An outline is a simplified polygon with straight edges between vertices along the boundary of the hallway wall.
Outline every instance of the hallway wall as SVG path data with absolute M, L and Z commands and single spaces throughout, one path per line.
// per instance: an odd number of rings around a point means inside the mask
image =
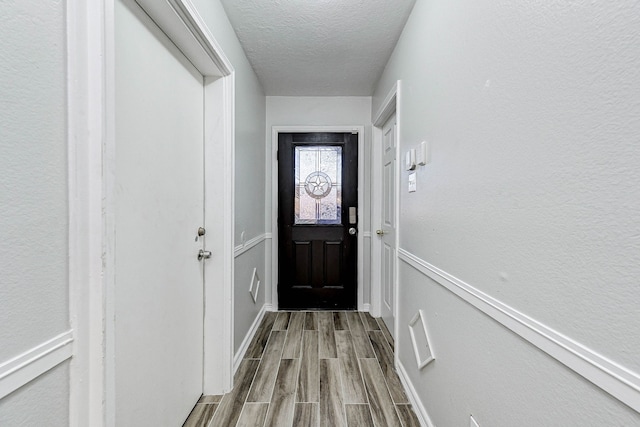
M 70 330 L 69 316 L 68 253 L 67 110 L 66 62 L 67 57 L 65 1 L 49 2 L 45 5 L 36 0 L 26 0 L 18 2 L 4 2 L 0 16 L 0 300 L 0 366 L 17 356 L 22 356 L 23 368 L 0 379 L 0 390 L 13 389 L 13 384 L 24 384 L 0 400 L 0 426 L 27 425 L 66 426 L 69 421 L 69 362 L 48 365 L 49 371 L 24 385 L 35 365 L 30 362 L 36 354 L 40 359 L 40 367 L 48 364 L 43 350 L 51 339 Z M 8 373 L 4 366 L 0 374 Z
M 265 241 L 265 202 L 264 195 L 265 153 L 263 144 L 265 120 L 265 95 L 259 80 L 251 67 L 222 6 L 218 0 L 193 0 L 194 4 L 235 69 L 236 98 L 235 112 L 235 227 L 234 236 L 236 252 L 235 268 L 234 317 L 234 351 L 238 351 L 240 346 L 248 331 L 265 302 L 263 285 L 255 303 L 248 292 L 252 272 L 255 267 L 261 278 L 266 276 L 264 259 Z M 248 250 L 242 250 L 246 243 L 257 243 Z
M 640 139 L 640 5 L 636 2 L 518 2 L 418 0 L 397 46 L 375 91 L 372 110 L 374 115 L 396 80 L 401 79 L 400 112 L 400 154 L 426 140 L 430 143 L 431 163 L 417 169 L 417 193 L 407 193 L 408 171 L 401 174 L 398 348 L 401 365 L 435 426 L 468 425 L 471 413 L 481 426 L 548 425 L 639 425 L 640 343 L 640 294 L 637 279 L 640 275 L 640 185 Z M 424 311 L 436 361 L 418 370 L 407 325 L 419 309 Z M 605 372 L 610 368 L 636 385 L 635 391 Z M 636 403 L 634 410 L 617 399 Z
M 365 130 L 364 141 L 365 146 L 364 173 L 364 206 L 360 207 L 361 222 L 360 229 L 365 232 L 364 245 L 364 304 L 370 304 L 370 267 L 369 263 L 371 242 L 370 235 L 371 228 L 370 219 L 370 172 L 368 168 L 371 154 L 371 97 L 334 97 L 290 96 L 266 96 L 266 151 L 268 155 L 266 163 L 266 191 L 265 198 L 267 205 L 272 208 L 267 211 L 266 228 L 275 234 L 278 230 L 271 230 L 273 209 L 277 210 L 277 206 L 272 206 L 272 182 L 275 164 L 272 155 L 272 126 L 339 126 L 354 125 L 364 126 Z M 271 247 L 267 251 L 267 264 L 271 264 Z

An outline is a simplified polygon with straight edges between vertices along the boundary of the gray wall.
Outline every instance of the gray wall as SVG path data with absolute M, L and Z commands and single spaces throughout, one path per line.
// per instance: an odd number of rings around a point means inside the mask
M 68 274 L 68 225 L 66 110 L 66 38 L 65 1 L 42 2 L 33 0 L 16 2 L 3 2 L 0 21 L 0 237 L 0 364 L 43 343 L 69 329 Z M 0 401 L 0 425 L 44 425 L 40 421 L 46 421 L 47 425 L 66 425 L 68 421 L 68 401 L 69 381 L 67 368 L 59 367 L 24 386 Z M 30 414 L 23 413 L 27 407 Z
M 401 155 L 424 140 L 430 141 L 431 164 L 418 169 L 417 193 L 406 192 L 407 172 L 402 171 L 400 217 L 400 248 L 507 306 L 636 373 L 640 372 L 640 327 L 638 278 L 640 274 L 640 185 L 640 139 L 640 5 L 636 2 L 521 2 L 418 0 L 397 46 L 375 91 L 372 111 L 376 112 L 396 80 L 401 79 Z M 468 425 L 471 413 L 482 426 L 547 425 L 640 425 L 640 415 L 460 299 L 406 263 L 399 262 L 399 359 L 436 426 Z M 437 361 L 418 371 L 406 326 L 419 308 L 424 310 Z
M 249 63 L 223 8 L 219 0 L 193 0 L 194 4 L 235 69 L 236 98 L 235 137 L 235 229 L 234 233 L 236 246 L 242 245 L 241 235 L 244 231 L 245 242 L 265 234 L 265 212 L 264 184 L 265 168 L 264 132 L 265 122 L 265 97 L 262 87 Z M 264 251 L 264 242 L 236 258 L 235 262 L 234 335 L 234 349 L 237 350 L 264 303 L 264 289 L 260 291 L 259 299 L 255 304 L 248 292 L 250 275 L 255 267 L 260 277 L 265 277 L 264 255 L 260 256 L 260 251 Z M 251 252 L 258 251 L 258 255 Z
M 363 189 L 364 193 L 364 206 L 360 206 L 361 223 L 361 231 L 371 231 L 370 216 L 370 172 L 369 167 L 371 155 L 371 97 L 339 97 L 327 96 L 323 97 L 303 96 L 267 96 L 267 111 L 266 128 L 267 150 L 270 157 L 272 150 L 272 126 L 342 126 L 355 125 L 364 126 L 365 130 L 364 141 L 364 151 L 365 157 L 362 163 L 365 165 Z M 369 264 L 371 242 L 369 238 L 364 238 L 364 303 L 368 304 L 370 300 L 369 296 L 370 270 Z M 267 206 L 271 206 L 272 181 L 275 168 L 268 156 L 266 175 L 267 188 L 266 193 Z M 267 211 L 267 229 L 271 229 L 272 210 Z M 270 256 L 271 252 L 269 249 L 267 263 L 271 263 Z M 277 229 L 272 231 L 277 234 Z

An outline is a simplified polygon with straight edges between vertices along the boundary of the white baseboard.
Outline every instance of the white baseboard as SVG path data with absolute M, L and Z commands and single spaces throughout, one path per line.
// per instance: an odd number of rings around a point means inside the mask
M 396 370 L 401 382 L 404 387 L 413 409 L 417 416 L 422 427 L 435 427 L 435 425 L 431 419 L 406 371 L 400 360 L 396 360 Z
M 258 313 L 241 344 L 241 345 L 234 357 L 233 366 L 233 373 L 235 374 L 250 344 L 262 321 L 264 316 L 267 311 L 267 304 L 264 304 L 261 309 Z
M 7 361 L 0 364 L 0 399 L 1 399 L 46 372 L 52 369 L 67 359 L 71 358 L 73 349 L 73 331 L 69 330 Z

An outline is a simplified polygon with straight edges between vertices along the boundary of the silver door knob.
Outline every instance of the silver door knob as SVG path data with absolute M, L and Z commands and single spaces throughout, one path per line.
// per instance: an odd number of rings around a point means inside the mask
M 384 235 L 385 233 L 386 235 L 385 231 L 378 229 L 380 230 L 376 230 L 376 234 L 380 236 Z
M 212 255 L 211 251 L 207 251 L 200 249 L 198 253 L 197 259 L 200 261 L 204 259 L 209 259 Z
M 348 233 L 351 235 L 355 235 L 357 232 L 356 228 L 355 227 L 351 227 L 348 229 Z

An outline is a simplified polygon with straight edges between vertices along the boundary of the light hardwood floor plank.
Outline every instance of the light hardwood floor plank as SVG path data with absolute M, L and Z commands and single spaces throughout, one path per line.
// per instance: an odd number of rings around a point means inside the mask
M 262 353 L 266 345 L 274 323 L 277 316 L 277 312 L 267 312 L 264 316 L 263 320 L 257 332 L 244 357 L 248 359 L 258 358 L 262 357 Z
M 318 326 L 317 313 L 315 312 L 306 312 L 304 330 L 318 330 Z
M 214 403 L 219 403 L 224 395 L 204 395 L 199 399 L 198 403 L 205 403 L 209 404 Z
M 216 410 L 219 404 L 207 404 L 197 403 L 187 419 L 183 425 L 183 427 L 207 427 L 209 423 L 213 417 Z
M 370 340 L 379 363 L 386 380 L 391 397 L 396 404 L 403 403 L 409 403 L 407 396 L 396 372 L 394 368 L 394 356 L 382 332 L 380 331 L 369 331 Z
M 380 327 L 380 329 L 383 333 L 392 351 L 394 351 L 394 340 L 390 333 L 389 329 L 387 327 L 382 318 L 378 318 L 377 321 Z
M 242 409 L 242 413 L 235 427 L 250 427 L 263 426 L 267 412 L 269 407 L 269 403 L 246 403 Z
M 295 403 L 293 427 L 319 427 L 319 403 Z
M 346 312 L 340 311 L 336 311 L 338 312 L 333 312 L 334 325 L 334 329 L 337 331 L 342 330 L 348 330 L 349 328 L 347 321 Z
M 366 391 L 354 347 L 350 330 L 336 331 L 335 336 L 338 356 L 340 363 L 341 374 L 345 403 L 368 403 Z
M 260 361 L 253 359 L 244 359 L 241 362 L 234 379 L 235 386 L 230 393 L 224 395 L 216 411 L 209 427 L 222 427 L 235 426 L 239 417 Z
M 372 416 L 376 425 L 392 427 L 401 427 L 401 423 L 396 412 L 394 405 L 387 388 L 384 376 L 376 359 L 360 359 L 361 366 L 364 380 L 367 390 Z
M 375 354 L 371 346 L 369 338 L 361 320 L 358 312 L 347 312 L 347 317 L 356 353 L 359 358 L 376 358 Z
M 270 402 L 272 395 L 274 386 L 287 333 L 286 331 L 272 331 L 271 335 L 266 347 L 257 372 L 252 384 L 247 400 L 249 402 Z
M 287 330 L 292 312 L 279 312 L 278 311 L 277 316 L 272 329 L 275 330 Z
M 396 405 L 397 411 L 402 423 L 403 427 L 421 427 L 418 419 L 410 404 L 404 404 Z
M 319 359 L 332 358 L 336 358 L 337 356 L 334 332 L 334 325 L 332 312 L 318 312 L 319 334 Z
M 304 331 L 303 338 L 303 345 L 302 356 L 299 379 L 298 378 L 297 402 L 319 402 L 319 367 L 318 344 L 318 331 Z
M 320 359 L 320 426 L 343 427 L 347 424 L 344 417 L 343 398 L 340 375 L 339 361 L 336 359 Z
M 370 313 L 366 312 L 359 312 L 360 316 L 365 328 L 367 331 L 376 330 L 380 330 L 380 327 L 378 323 L 375 318 L 372 317 Z
M 292 426 L 295 400 L 295 394 L 300 363 L 299 359 L 281 359 L 280 365 L 271 402 L 265 423 L 265 427 L 285 427 Z
M 305 318 L 305 312 L 294 312 L 291 316 L 283 353 L 282 358 L 287 359 L 299 358 L 301 350 L 302 336 Z
M 345 404 L 345 410 L 347 422 L 347 427 L 375 427 L 372 417 L 369 404 Z

